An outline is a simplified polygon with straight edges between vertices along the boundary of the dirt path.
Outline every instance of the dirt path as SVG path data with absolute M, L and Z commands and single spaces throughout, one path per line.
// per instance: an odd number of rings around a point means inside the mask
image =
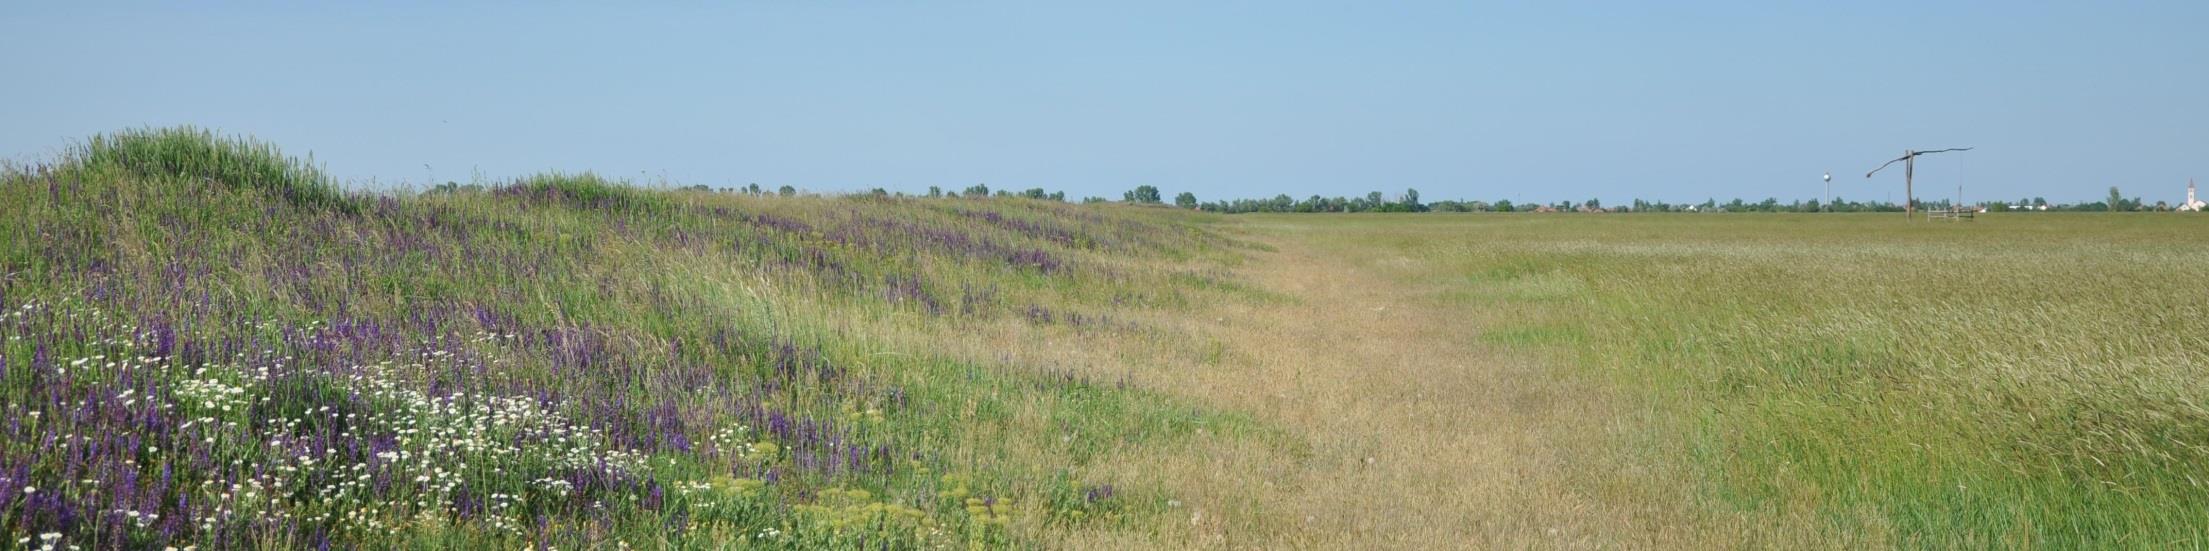
M 1279 252 L 1258 254 L 1243 272 L 1256 286 L 1294 298 L 1286 303 L 1235 302 L 1186 329 L 1225 344 L 1231 360 L 1189 376 L 1182 391 L 1225 407 L 1254 413 L 1311 444 L 1301 458 L 1260 449 L 1223 450 L 1183 474 L 1182 485 L 1198 489 L 1190 521 L 1201 543 L 1226 547 L 1411 548 L 1613 547 L 1654 543 L 1648 533 L 1632 537 L 1631 518 L 1570 482 L 1577 472 L 1598 467 L 1580 453 L 1598 448 L 1609 412 L 1601 398 L 1532 360 L 1487 348 L 1478 338 L 1489 315 L 1440 300 L 1442 286 L 1417 282 L 1434 267 L 1331 227 L 1277 223 L 1251 228 Z M 1205 519 L 1204 506 L 1224 511 Z

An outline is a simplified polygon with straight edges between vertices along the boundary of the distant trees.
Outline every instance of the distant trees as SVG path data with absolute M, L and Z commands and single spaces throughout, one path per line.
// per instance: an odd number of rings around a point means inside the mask
M 1140 185 L 1134 189 L 1124 193 L 1124 200 L 1131 203 L 1150 204 L 1162 204 L 1160 192 L 1155 186 L 1147 185 Z
M 441 193 L 445 194 L 464 193 L 462 192 L 470 193 L 484 191 L 485 187 L 478 184 L 468 184 L 464 185 L 453 181 L 449 181 L 432 187 L 422 192 L 424 195 Z
M 1325 199 L 1318 195 L 1313 195 L 1305 201 L 1300 203 L 1296 207 L 1295 212 L 1320 212 L 1325 211 L 1331 207 Z
M 1184 191 L 1175 196 L 1175 205 L 1180 208 L 1189 209 L 1197 208 L 1199 204 L 1195 195 L 1191 192 Z
M 1068 199 L 1064 191 L 1051 191 L 1038 187 L 1015 192 L 1007 190 L 991 190 L 982 183 L 966 188 L 963 192 L 946 190 L 939 186 L 928 186 L 925 197 L 930 199 L 951 198 L 986 198 L 991 197 L 1016 198 L 1063 202 Z M 921 197 L 901 192 L 894 192 L 882 187 L 874 187 L 856 195 L 890 198 Z M 757 195 L 766 195 L 759 183 L 752 183 L 745 186 L 719 189 L 719 193 L 733 193 Z M 460 191 L 480 188 L 480 186 L 463 186 L 448 183 L 431 189 L 425 193 Z M 799 194 L 799 189 L 791 185 L 783 185 L 771 193 L 785 197 L 791 197 Z M 681 191 L 712 192 L 716 190 L 704 185 L 692 185 L 676 188 Z M 1103 202 L 1103 198 L 1092 197 L 1084 202 Z
M 1424 204 L 1415 190 L 1409 190 L 1394 201 L 1383 199 L 1381 192 L 1372 192 L 1359 197 L 1327 197 L 1315 195 L 1299 200 L 1283 194 L 1261 199 L 1238 199 L 1200 203 L 1202 210 L 1227 213 L 1279 212 L 1310 213 L 1349 212 L 1527 212 L 1542 209 L 1558 211 L 1602 210 L 1612 212 L 1901 212 L 1900 204 L 1878 202 L 1858 202 L 1837 198 L 1830 203 L 1816 200 L 1783 202 L 1776 198 L 1767 198 L 1753 202 L 1738 197 L 1722 203 L 1713 198 L 1699 203 L 1675 203 L 1634 199 L 1626 206 L 1608 207 L 1599 197 L 1581 202 L 1567 200 L 1546 204 L 1532 202 L 1445 200 Z M 1951 206 L 1946 201 L 1926 204 L 1944 208 Z
M 1485 212 L 1491 209 L 1489 204 L 1479 201 L 1442 200 L 1426 205 L 1426 209 L 1433 212 Z
M 1174 207 L 1226 213 L 1473 212 L 1586 211 L 1653 213 L 1770 212 L 1829 213 L 1902 212 L 1901 204 L 1881 201 L 1854 201 L 1842 198 L 1783 201 L 1772 197 L 1752 202 L 1741 197 L 1722 202 L 1714 198 L 1697 203 L 1674 203 L 1636 198 L 1625 206 L 1607 207 L 1600 197 L 1580 202 L 1562 201 L 1546 204 L 1533 202 L 1457 200 L 1424 201 L 1418 189 L 1409 188 L 1392 200 L 1377 190 L 1353 197 L 1311 195 L 1300 200 L 1284 193 L 1264 198 L 1201 201 L 1194 192 L 1180 191 L 1171 198 Z M 1995 201 L 1959 205 L 1948 199 L 1918 201 L 1918 207 L 1929 209 L 1976 208 L 1997 212 L 2026 211 L 2123 211 L 2170 210 L 2172 204 L 2125 197 L 2119 188 L 2111 186 L 2106 200 L 2052 205 L 2045 197 L 2019 198 L 2015 202 Z M 1067 193 L 1036 187 L 1019 190 L 993 190 L 979 182 L 959 193 L 928 185 L 927 198 L 1020 198 L 1043 201 L 1067 202 Z M 1154 185 L 1141 185 L 1123 193 L 1122 201 L 1134 204 L 1164 204 L 1162 191 Z M 479 190 L 480 186 L 448 183 L 423 191 L 427 193 L 449 193 Z M 760 184 L 753 183 L 743 187 L 723 188 L 720 192 L 762 195 Z M 883 197 L 918 197 L 871 187 L 864 195 Z M 796 196 L 798 189 L 784 184 L 775 192 L 782 196 Z M 1086 204 L 1111 202 L 1106 197 L 1086 196 L 1080 202 Z M 713 192 L 704 185 L 677 188 L 686 191 Z

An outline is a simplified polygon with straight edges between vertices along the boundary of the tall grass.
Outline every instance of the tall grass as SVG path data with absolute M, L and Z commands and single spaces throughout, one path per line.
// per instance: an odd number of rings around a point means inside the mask
M 98 136 L 48 164 L 8 168 L 0 180 L 0 494 L 0 532 L 16 547 L 760 547 L 781 548 L 1335 546 L 2173 547 L 2209 540 L 2201 466 L 2209 453 L 2209 302 L 2202 298 L 2209 219 L 2176 215 L 2012 215 L 1941 227 L 1874 215 L 1577 216 L 1491 215 L 1212 217 L 1180 211 L 1011 199 L 795 198 L 645 189 L 587 174 L 551 174 L 423 194 L 346 194 L 316 169 L 260 143 L 188 128 Z
M 2199 545 L 2209 538 L 2209 480 L 2199 470 L 2209 459 L 2209 300 L 2202 274 L 2209 274 L 2209 218 L 2179 215 L 2032 215 L 1988 216 L 1965 225 L 1905 224 L 1899 217 L 1866 215 L 1496 216 L 1436 217 L 1413 221 L 1346 218 L 1308 222 L 1318 231 L 1366 240 L 1388 255 L 1419 260 L 1388 271 L 1454 308 L 1481 313 L 1488 342 L 1550 362 L 1633 399 L 1619 468 L 1584 480 L 1590 488 L 1647 486 L 1662 476 L 1691 481 L 1701 521 L 1756 545 L 2146 547 Z
M 1170 489 L 1098 475 L 1112 448 L 1174 446 L 1192 434 L 1258 434 L 1249 419 L 1117 382 L 919 348 L 887 347 L 1008 322 L 1104 335 L 1149 335 L 1136 313 L 1184 308 L 1207 295 L 1166 284 L 1177 272 L 1234 262 L 1241 246 L 1195 220 L 1171 213 L 1014 200 L 775 198 L 640 189 L 586 174 L 534 176 L 478 192 L 346 195 L 317 170 L 256 142 L 179 129 L 129 131 L 93 139 L 53 164 L 9 169 L 0 184 L 0 418 L 0 529 L 11 545 L 101 548 L 278 547 L 892 547 L 1032 544 L 1064 531 L 1148 533 Z M 859 323 L 918 336 L 847 332 Z
M 283 155 L 274 145 L 243 137 L 219 137 L 210 130 L 187 127 L 130 130 L 94 137 L 72 149 L 65 162 L 85 171 L 113 171 L 136 178 L 176 178 L 261 190 L 296 205 L 352 212 L 358 207 L 358 200 L 344 196 L 333 181 L 312 163 Z

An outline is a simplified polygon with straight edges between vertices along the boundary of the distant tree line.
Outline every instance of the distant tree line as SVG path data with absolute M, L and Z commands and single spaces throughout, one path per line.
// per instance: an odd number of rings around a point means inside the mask
M 1857 201 L 1837 197 L 1829 202 L 1814 199 L 1783 202 L 1774 197 L 1754 202 L 1738 198 L 1723 202 L 1713 198 L 1700 202 L 1677 203 L 1635 199 L 1624 205 L 1605 205 L 1599 198 L 1582 201 L 1530 202 L 1467 200 L 1445 200 L 1421 203 L 1417 189 L 1408 189 L 1401 195 L 1387 197 L 1375 190 L 1362 197 L 1326 197 L 1315 195 L 1300 200 L 1283 193 L 1268 199 L 1239 199 L 1201 203 L 1198 207 L 1205 211 L 1227 213 L 1409 212 L 1827 212 L 1903 212 L 1903 205 L 1890 201 Z M 2149 204 L 2136 197 L 2127 199 L 2113 186 L 2106 201 L 2053 204 L 2041 197 L 2022 198 L 2014 202 L 1993 201 L 1962 204 L 1963 209 L 2000 212 L 2013 211 L 2070 211 L 2075 212 L 2171 210 L 2175 206 L 2163 201 Z M 1915 202 L 1916 209 L 1957 209 L 1958 204 L 1948 199 L 1922 199 Z
M 1409 189 L 1393 197 L 1376 190 L 1359 197 L 1326 197 L 1315 195 L 1300 200 L 1284 194 L 1262 199 L 1238 199 L 1201 202 L 1193 192 L 1183 191 L 1173 197 L 1173 207 L 1223 213 L 1483 212 L 1903 212 L 1903 205 L 1889 201 L 1854 201 L 1836 197 L 1831 203 L 1814 199 L 1783 202 L 1774 197 L 1752 202 L 1737 198 L 1722 203 L 1714 198 L 1699 202 L 1676 203 L 1635 199 L 1626 204 L 1606 206 L 1601 200 L 1541 202 L 1515 202 L 1511 200 L 1445 200 L 1423 203 L 1417 189 Z M 1964 204 L 1966 209 L 1984 209 L 1991 212 L 2038 211 L 2100 212 L 2105 211 L 2165 211 L 2175 207 L 2167 202 L 2144 203 L 2139 197 L 2125 198 L 2117 187 L 2111 187 L 2106 200 L 2063 204 L 2052 203 L 2041 197 Z M 1033 188 L 1018 191 L 993 189 L 982 183 L 958 191 L 931 185 L 923 197 L 930 198 L 1019 198 L 1064 202 L 1068 200 L 1065 192 Z M 729 193 L 733 194 L 795 196 L 799 190 L 787 184 L 770 191 L 755 183 L 746 186 L 714 188 L 702 184 L 677 188 L 686 191 Z M 1163 205 L 1163 192 L 1153 185 L 1140 185 L 1123 193 L 1121 203 Z M 427 194 L 482 190 L 484 186 L 449 182 L 429 188 Z M 1917 209 L 1952 209 L 1957 206 L 1949 199 L 1917 200 Z M 886 197 L 915 197 L 874 187 L 866 195 Z M 1112 202 L 1106 198 L 1093 196 L 1080 199 L 1085 204 Z
M 1423 203 L 1416 188 L 1408 190 L 1391 198 L 1376 190 L 1361 197 L 1326 197 L 1315 195 L 1299 200 L 1284 193 L 1269 199 L 1240 199 L 1202 203 L 1202 210 L 1227 213 L 1438 212 L 1869 212 L 1902 211 L 1901 205 L 1885 202 L 1865 202 L 1841 200 L 1828 204 L 1815 200 L 1782 203 L 1776 197 L 1753 203 L 1739 198 L 1722 203 L 1713 198 L 1699 203 L 1675 203 L 1635 199 L 1627 205 L 1606 206 L 1601 200 L 1541 202 L 1516 202 L 1506 199 L 1492 201 L 1476 200 L 1445 200 Z M 1948 208 L 1947 202 L 1921 202 L 1921 208 Z
M 933 199 L 946 198 L 1018 198 L 1062 202 L 1068 202 L 1068 197 L 1064 191 L 1049 191 L 1043 188 L 1030 188 L 1023 190 L 992 189 L 985 184 L 977 184 L 961 190 L 947 189 L 940 186 L 929 186 L 925 195 L 913 195 L 902 192 L 891 192 L 884 188 L 872 188 L 863 195 L 882 197 L 921 197 Z M 677 188 L 684 191 L 711 192 L 764 196 L 769 194 L 756 183 L 740 187 L 713 188 L 705 185 L 696 185 Z M 1124 194 L 1126 202 L 1155 204 L 1160 203 L 1157 187 L 1144 185 Z M 798 194 L 798 190 L 792 186 L 784 185 L 772 195 L 793 196 Z M 1103 197 L 1087 197 L 1079 201 L 1085 204 L 1111 202 Z M 1194 195 L 1184 192 L 1176 201 L 1194 205 Z M 448 183 L 431 191 L 452 191 L 455 184 Z

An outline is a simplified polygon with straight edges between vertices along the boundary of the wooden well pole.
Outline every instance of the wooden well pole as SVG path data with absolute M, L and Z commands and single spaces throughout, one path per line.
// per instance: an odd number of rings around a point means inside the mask
M 1914 160 L 1918 155 L 1956 151 L 1968 151 L 1973 148 L 1952 148 L 1928 151 L 1922 151 L 1907 149 L 1902 157 L 1889 161 L 1865 175 L 1868 179 L 1881 170 L 1897 162 L 1905 164 L 1905 212 L 1906 220 L 1914 220 Z

